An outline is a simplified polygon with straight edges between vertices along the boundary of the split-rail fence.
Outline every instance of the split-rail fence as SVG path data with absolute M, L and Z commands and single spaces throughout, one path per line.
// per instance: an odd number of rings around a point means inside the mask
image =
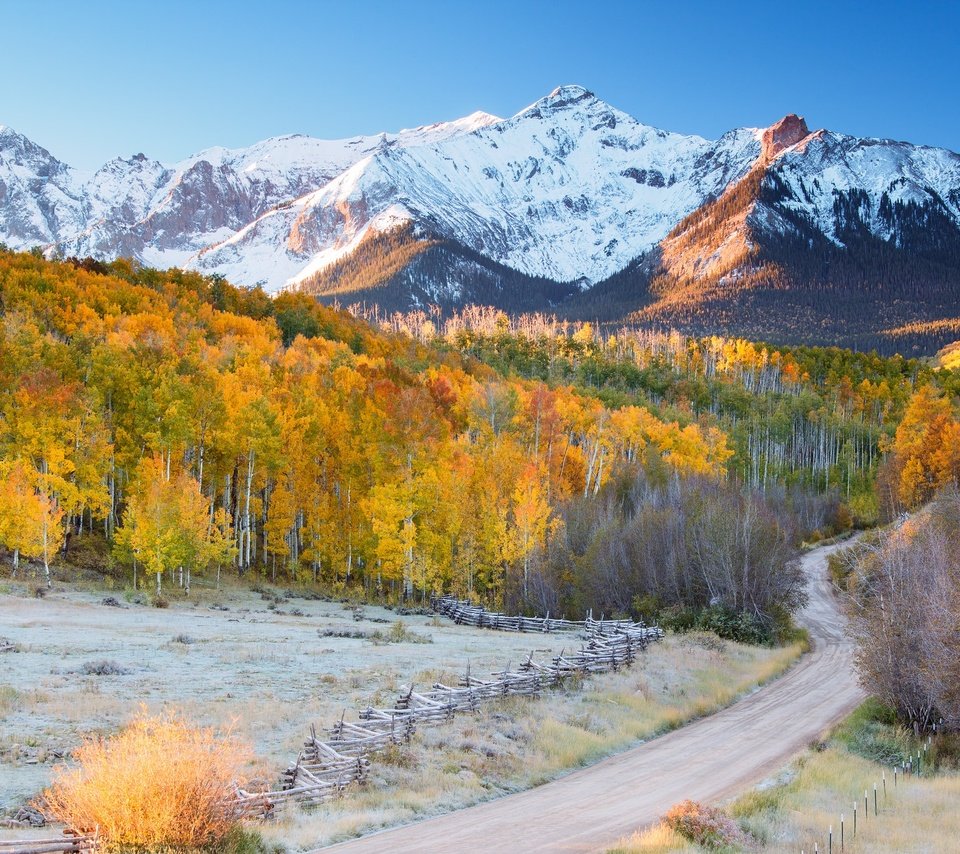
M 452 686 L 437 682 L 423 692 L 404 686 L 392 709 L 367 708 L 358 712 L 358 722 L 347 721 L 344 713 L 321 740 L 313 726 L 295 763 L 283 772 L 278 790 L 257 792 L 237 789 L 237 813 L 248 817 L 267 816 L 286 800 L 315 805 L 342 793 L 346 787 L 365 779 L 370 765 L 369 755 L 387 747 L 408 742 L 419 726 L 439 724 L 463 712 L 477 712 L 484 703 L 515 695 L 538 696 L 544 689 L 558 686 L 571 677 L 605 673 L 630 666 L 640 651 L 664 635 L 661 629 L 638 622 L 588 619 L 581 621 L 506 616 L 450 597 L 433 598 L 433 610 L 461 624 L 514 632 L 564 632 L 580 634 L 580 648 L 564 651 L 545 662 L 535 661 L 532 652 L 513 670 L 509 666 L 482 679 L 471 674 L 469 666 L 457 685 Z

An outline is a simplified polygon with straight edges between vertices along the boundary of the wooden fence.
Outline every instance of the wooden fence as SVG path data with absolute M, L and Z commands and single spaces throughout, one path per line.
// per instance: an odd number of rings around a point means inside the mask
M 515 670 L 508 667 L 481 679 L 472 675 L 469 666 L 455 687 L 438 682 L 423 692 L 405 686 L 392 708 L 380 709 L 369 707 L 358 712 L 358 722 L 345 721 L 345 713 L 329 730 L 326 739 L 319 739 L 313 726 L 295 763 L 282 774 L 278 791 L 250 792 L 238 789 L 237 811 L 244 816 L 267 816 L 285 800 L 315 805 L 341 793 L 348 785 L 365 780 L 370 762 L 368 756 L 391 745 L 409 742 L 418 726 L 440 724 L 463 712 L 477 712 L 483 704 L 513 695 L 537 696 L 546 688 L 558 686 L 569 678 L 615 671 L 631 665 L 640 651 L 663 636 L 662 630 L 633 621 L 557 620 L 548 618 L 506 617 L 446 596 L 432 601 L 435 610 L 463 624 L 521 632 L 579 632 L 583 638 L 578 650 L 564 651 L 545 662 L 535 661 L 531 652 Z
M 59 837 L 39 838 L 20 840 L 0 840 L 0 854 L 54 854 L 78 852 L 93 852 L 97 850 L 98 838 L 97 833 L 76 835 L 64 835 Z
M 448 617 L 458 624 L 503 631 L 555 633 L 560 632 L 579 632 L 590 636 L 632 634 L 652 639 L 662 637 L 662 631 L 657 627 L 649 627 L 642 623 L 625 620 L 594 620 L 591 613 L 582 621 L 540 617 L 510 616 L 502 613 L 489 611 L 468 601 L 447 596 L 431 598 L 431 605 L 434 611 Z

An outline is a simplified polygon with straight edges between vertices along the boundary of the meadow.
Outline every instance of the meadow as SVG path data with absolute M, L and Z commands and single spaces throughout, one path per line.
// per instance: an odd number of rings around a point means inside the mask
M 194 587 L 190 601 L 175 597 L 168 609 L 151 608 L 130 592 L 111 595 L 117 605 L 103 605 L 104 594 L 77 585 L 59 586 L 41 599 L 30 585 L 6 582 L 0 592 L 0 626 L 10 649 L 0 661 L 0 810 L 9 815 L 49 783 L 54 765 L 67 759 L 84 735 L 113 733 L 143 706 L 152 713 L 175 708 L 196 724 L 226 728 L 253 747 L 250 775 L 271 781 L 294 759 L 311 723 L 320 731 L 346 713 L 348 720 L 367 705 L 392 706 L 402 685 L 455 682 L 467 666 L 477 675 L 519 663 L 528 653 L 545 659 L 572 643 L 570 636 L 501 633 L 465 627 L 425 614 L 400 616 L 385 608 L 355 605 L 233 585 L 220 591 Z M 716 709 L 785 669 L 800 654 L 800 646 L 773 648 L 746 646 L 701 633 L 672 635 L 650 648 L 631 669 L 577 682 L 536 699 L 515 698 L 436 727 L 421 730 L 409 745 L 375 755 L 368 785 L 309 812 L 294 806 L 260 829 L 265 837 L 294 849 L 306 848 L 449 810 L 541 783 Z M 0 829 L 8 837 L 24 833 Z

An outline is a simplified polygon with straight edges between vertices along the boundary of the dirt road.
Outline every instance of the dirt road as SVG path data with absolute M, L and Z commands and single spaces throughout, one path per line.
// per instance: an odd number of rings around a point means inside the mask
M 421 854 L 425 852 L 584 852 L 605 850 L 620 837 L 653 822 L 673 804 L 685 798 L 716 802 L 745 789 L 774 772 L 854 708 L 864 698 L 853 673 L 851 646 L 843 636 L 841 618 L 826 580 L 826 558 L 833 546 L 809 552 L 803 560 L 809 580 L 809 603 L 798 619 L 810 632 L 814 648 L 787 674 L 722 711 L 645 744 L 537 788 L 442 816 L 323 849 L 327 851 Z

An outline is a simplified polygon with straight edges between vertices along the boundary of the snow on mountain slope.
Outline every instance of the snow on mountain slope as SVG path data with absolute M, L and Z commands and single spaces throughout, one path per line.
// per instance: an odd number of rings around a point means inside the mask
M 328 185 L 285 209 L 272 212 L 224 243 L 202 251 L 190 264 L 209 270 L 229 270 L 232 275 L 267 281 L 269 289 L 296 283 L 351 251 L 370 233 L 408 220 L 435 236 L 446 237 L 527 274 L 588 285 L 615 272 L 666 235 L 676 221 L 746 172 L 761 150 L 755 130 L 734 131 L 717 142 L 662 131 L 643 125 L 576 85 L 560 88 L 510 119 L 431 145 L 383 150 L 357 163 Z
M 243 149 L 210 148 L 167 169 L 140 156 L 124 161 L 113 161 L 98 172 L 91 183 L 92 197 L 87 226 L 76 238 L 61 241 L 61 248 L 70 254 L 104 256 L 131 254 L 157 266 L 185 265 L 194 253 L 213 243 L 227 239 L 250 222 L 272 208 L 295 199 L 323 185 L 369 153 L 439 141 L 498 120 L 494 116 L 478 112 L 460 120 L 386 134 L 331 141 L 296 135 L 273 138 Z M 136 203 L 120 208 L 109 201 L 127 197 Z M 250 282 L 249 275 L 239 281 Z M 104 198 L 108 204 L 96 204 Z
M 950 151 L 889 140 L 859 138 L 822 130 L 813 133 L 783 153 L 771 170 L 781 189 L 780 198 L 773 207 L 792 213 L 839 245 L 843 245 L 842 232 L 844 217 L 837 204 L 838 195 L 856 193 L 858 214 L 874 236 L 900 244 L 896 219 L 883 209 L 898 203 L 936 207 L 960 223 L 960 155 Z M 759 211 L 758 218 L 772 224 L 778 220 Z
M 111 160 L 87 180 L 37 145 L 8 128 L 0 128 L 0 238 L 16 248 L 55 245 L 61 253 L 109 258 L 125 254 L 158 266 L 183 265 L 200 249 L 225 239 L 271 208 L 291 201 L 322 186 L 361 159 L 373 153 L 438 142 L 498 121 L 496 117 L 479 112 L 461 119 L 402 131 L 330 141 L 296 135 L 272 138 L 243 149 L 210 148 L 169 167 L 142 155 Z
M 49 152 L 9 127 L 0 125 L 0 239 L 14 247 L 25 247 L 49 243 L 64 231 L 76 230 L 83 222 L 82 190 L 76 173 L 52 156 Z

